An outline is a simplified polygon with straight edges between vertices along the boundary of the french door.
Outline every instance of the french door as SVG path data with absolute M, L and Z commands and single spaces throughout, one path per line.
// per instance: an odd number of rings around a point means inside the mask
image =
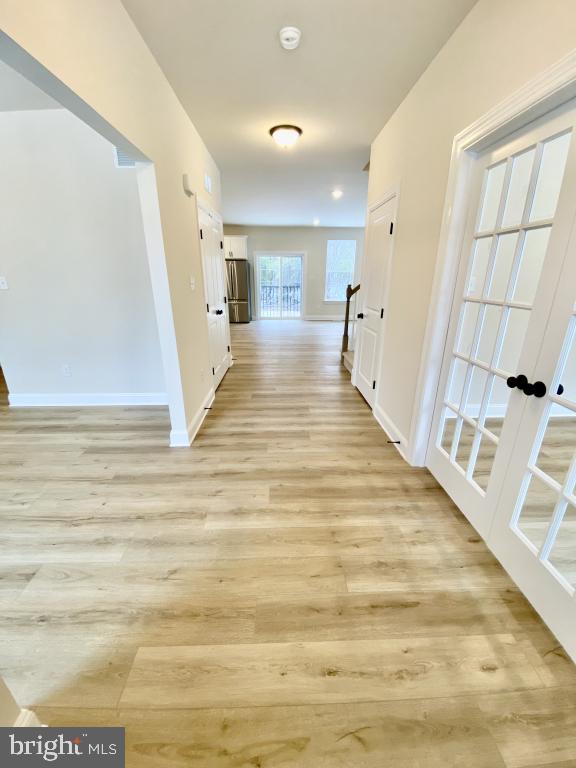
M 298 318 L 302 317 L 303 292 L 303 260 L 301 255 L 293 254 L 257 254 L 257 289 L 258 317 L 272 319 Z
M 573 235 L 555 295 L 542 347 L 530 381 L 535 390 L 524 385 L 525 408 L 503 490 L 494 518 L 488 543 L 576 662 L 576 326 L 576 239 Z
M 496 148 L 479 155 L 470 186 L 470 208 L 427 460 L 428 466 L 570 652 L 576 657 L 576 499 L 574 495 L 576 439 L 576 243 L 573 232 L 576 215 L 576 143 L 573 138 L 576 112 L 571 104 L 537 121 Z

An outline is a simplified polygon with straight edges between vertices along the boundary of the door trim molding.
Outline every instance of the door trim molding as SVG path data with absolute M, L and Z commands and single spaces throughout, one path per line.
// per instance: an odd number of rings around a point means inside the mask
M 433 283 L 414 403 L 414 408 L 409 437 L 408 462 L 416 466 L 425 466 L 430 437 L 436 397 L 454 292 L 468 205 L 467 194 L 474 152 L 480 151 L 556 108 L 576 96 L 576 49 L 538 75 L 456 135 L 453 142 Z
M 376 402 L 372 413 L 376 420 L 390 439 L 390 442 L 405 460 L 408 461 L 406 452 L 407 442 L 406 438 L 389 417 Z
M 173 429 L 170 434 L 170 447 L 188 447 L 192 444 L 204 421 L 215 398 L 215 390 L 211 387 L 194 417 L 188 425 L 186 430 L 177 431 Z

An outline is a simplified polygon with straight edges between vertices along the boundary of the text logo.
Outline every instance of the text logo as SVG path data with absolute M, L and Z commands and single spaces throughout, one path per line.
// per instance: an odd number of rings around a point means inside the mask
M 56 728 L 10 728 L 2 727 L 0 731 L 0 766 L 8 768 L 36 768 L 40 766 L 77 766 L 75 768 L 104 766 L 108 768 L 125 768 L 125 728 L 109 727 Z

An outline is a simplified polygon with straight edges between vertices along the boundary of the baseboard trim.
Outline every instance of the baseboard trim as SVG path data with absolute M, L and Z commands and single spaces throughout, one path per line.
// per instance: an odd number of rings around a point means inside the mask
M 10 393 L 8 397 L 10 407 L 86 407 L 119 406 L 168 405 L 167 393 L 54 393 L 46 394 L 34 393 L 14 394 Z
M 307 321 L 316 321 L 339 322 L 344 322 L 344 314 L 341 315 L 306 315 L 303 319 Z
M 394 441 L 394 446 L 406 462 L 411 464 L 409 457 L 409 448 L 408 441 L 401 431 L 399 430 L 391 419 L 387 415 L 380 406 L 375 405 L 373 411 L 374 417 L 379 424 L 389 437 L 391 441 Z M 400 441 L 398 445 L 395 441 Z
M 344 367 L 348 370 L 350 374 L 352 374 L 354 365 L 353 364 L 354 354 L 353 356 L 353 351 L 346 351 L 342 356 L 342 363 Z
M 37 716 L 32 710 L 26 709 L 22 709 L 14 723 L 13 727 L 45 727 L 40 721 Z
M 215 399 L 215 390 L 211 388 L 204 400 L 201 406 L 185 430 L 172 430 L 170 434 L 170 447 L 190 447 L 208 413 L 208 411 Z

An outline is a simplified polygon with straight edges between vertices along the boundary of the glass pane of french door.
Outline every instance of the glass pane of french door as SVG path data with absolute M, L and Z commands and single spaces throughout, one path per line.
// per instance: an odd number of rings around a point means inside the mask
M 507 386 L 508 377 L 519 375 L 517 367 L 526 337 L 530 316 L 536 299 L 570 144 L 571 132 L 565 131 L 534 143 L 500 159 L 485 170 L 474 230 L 469 245 L 468 267 L 459 309 L 459 318 L 435 444 L 481 496 L 486 494 L 512 390 Z
M 540 560 L 548 567 L 571 589 L 576 587 L 576 498 L 575 494 L 576 476 L 576 314 L 573 314 L 569 323 L 562 351 L 542 415 L 537 435 L 531 453 L 512 519 L 512 528 Z

